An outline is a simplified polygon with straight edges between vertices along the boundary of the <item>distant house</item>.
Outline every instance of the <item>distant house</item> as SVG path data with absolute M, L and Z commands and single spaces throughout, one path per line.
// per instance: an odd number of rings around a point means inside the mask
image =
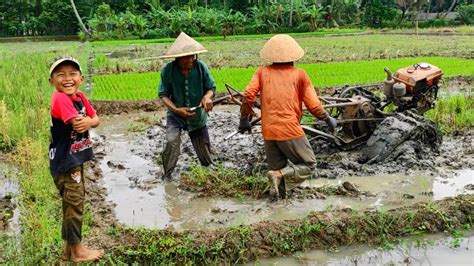
M 444 18 L 453 20 L 457 18 L 458 17 L 458 13 L 456 12 L 450 12 L 446 14 L 445 12 L 440 12 L 442 13 L 418 13 L 416 16 L 416 20 L 422 21 L 425 20 L 430 20 L 440 18 Z

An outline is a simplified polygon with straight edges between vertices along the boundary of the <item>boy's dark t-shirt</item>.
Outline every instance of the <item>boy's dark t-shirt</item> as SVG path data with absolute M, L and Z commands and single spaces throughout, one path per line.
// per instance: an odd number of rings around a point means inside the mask
M 80 165 L 85 162 L 94 158 L 89 132 L 79 133 L 75 132 L 69 120 L 81 116 L 86 116 L 93 117 L 96 113 L 94 109 L 83 93 L 78 90 L 77 97 L 73 97 L 61 92 L 56 91 L 53 95 L 51 101 L 51 141 L 49 149 L 50 171 L 53 176 L 64 174 L 73 167 Z

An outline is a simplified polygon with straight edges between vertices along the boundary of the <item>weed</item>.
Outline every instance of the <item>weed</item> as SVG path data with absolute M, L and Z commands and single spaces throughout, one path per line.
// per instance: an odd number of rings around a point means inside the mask
M 182 174 L 181 182 L 184 187 L 193 190 L 204 188 L 209 195 L 223 195 L 231 197 L 236 197 L 243 201 L 248 195 L 259 199 L 267 190 L 268 185 L 266 179 L 261 176 L 247 176 L 238 171 L 224 167 L 223 165 L 219 164 L 212 170 L 196 164 L 191 166 L 188 172 Z
M 145 124 L 140 122 L 132 122 L 128 125 L 127 130 L 127 131 L 132 132 L 142 132 L 146 130 L 147 128 Z

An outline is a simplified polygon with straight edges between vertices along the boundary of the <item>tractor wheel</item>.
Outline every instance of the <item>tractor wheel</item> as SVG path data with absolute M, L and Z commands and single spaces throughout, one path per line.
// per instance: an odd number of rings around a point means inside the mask
M 377 163 L 387 160 L 396 160 L 398 156 L 404 153 L 403 145 L 405 142 L 412 141 L 413 145 L 423 145 L 430 146 L 432 150 L 438 150 L 442 141 L 442 134 L 434 123 L 413 111 L 409 110 L 402 113 L 397 113 L 393 116 L 387 118 L 380 123 L 367 142 L 367 146 L 362 151 L 359 163 L 366 163 L 370 164 Z

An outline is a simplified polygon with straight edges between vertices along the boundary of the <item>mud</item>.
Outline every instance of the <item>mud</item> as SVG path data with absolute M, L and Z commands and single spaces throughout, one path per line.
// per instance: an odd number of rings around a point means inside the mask
M 127 130 L 129 124 L 136 121 L 157 120 L 164 115 L 160 113 L 114 115 L 103 119 L 103 123 L 94 136 L 100 144 L 95 150 L 98 157 L 95 168 L 100 170 L 96 177 L 107 191 L 107 199 L 115 204 L 106 208 L 108 215 L 110 210 L 120 222 L 130 226 L 140 226 L 181 231 L 211 228 L 221 228 L 237 224 L 250 224 L 267 220 L 279 221 L 304 217 L 308 211 L 347 208 L 362 210 L 368 208 L 393 208 L 412 204 L 416 202 L 438 199 L 471 192 L 463 187 L 472 182 L 470 177 L 473 173 L 469 170 L 459 170 L 445 171 L 442 177 L 432 171 L 410 171 L 410 176 L 403 173 L 382 174 L 374 173 L 364 176 L 356 172 L 357 176 L 343 175 L 348 170 L 341 170 L 341 176 L 337 179 L 317 178 L 304 183 L 289 196 L 287 200 L 276 203 L 267 201 L 266 193 L 268 184 L 265 178 L 252 180 L 252 187 L 228 187 L 221 184 L 239 183 L 231 179 L 245 176 L 239 169 L 239 160 L 235 159 L 235 170 L 241 175 L 218 176 L 210 178 L 216 174 L 229 173 L 211 169 L 207 169 L 210 173 L 205 184 L 200 185 L 193 183 L 186 188 L 185 180 L 191 165 L 196 164 L 197 160 L 190 144 L 186 144 L 188 148 L 183 147 L 183 152 L 173 182 L 161 181 L 160 150 L 164 147 L 159 134 L 165 133 L 161 123 L 156 123 L 144 132 L 131 132 Z M 233 115 L 232 106 L 224 106 L 216 109 L 210 117 Z M 240 135 L 241 138 L 261 138 L 255 135 Z M 241 146 L 231 148 L 239 152 L 245 149 Z M 226 164 L 232 168 L 232 160 Z M 253 151 L 252 147 L 246 147 L 249 151 Z M 188 137 L 184 133 L 183 140 Z M 457 151 L 452 154 L 460 155 Z M 224 145 L 219 142 L 215 145 Z M 463 150 L 462 145 L 457 147 Z
M 116 114 L 127 113 L 135 111 L 147 111 L 145 112 L 153 111 L 157 111 L 163 108 L 159 100 L 150 101 L 152 100 L 132 101 L 115 101 L 97 100 L 93 100 L 92 104 L 98 113 L 102 115 L 109 115 Z
M 13 218 L 13 212 L 16 207 L 16 205 L 12 200 L 12 195 L 6 195 L 2 197 L 0 197 L 0 231 L 7 229 L 9 225 L 9 221 Z
M 377 165 L 357 163 L 362 151 L 340 151 L 327 146 L 313 144 L 318 157 L 317 179 L 305 183 L 294 192 L 288 200 L 272 203 L 262 199 L 245 196 L 245 191 L 227 195 L 197 192 L 195 187 L 184 190 L 180 187 L 181 175 L 198 162 L 186 132 L 182 137 L 182 153 L 172 182 L 163 182 L 161 178 L 160 153 L 164 145 L 164 111 L 155 112 L 141 113 L 130 112 L 104 117 L 104 126 L 99 129 L 94 137 L 98 145 L 95 149 L 98 159 L 89 166 L 87 197 L 93 213 L 92 232 L 86 243 L 105 247 L 129 261 L 174 261 L 179 258 L 185 261 L 204 262 L 220 261 L 241 262 L 263 257 L 279 256 L 300 250 L 329 247 L 355 243 L 379 243 L 375 236 L 380 232 L 366 232 L 365 228 L 377 229 L 377 224 L 384 221 L 368 214 L 381 207 L 389 209 L 435 199 L 445 199 L 442 204 L 449 204 L 447 208 L 424 204 L 388 211 L 404 213 L 410 217 L 416 216 L 406 231 L 392 225 L 404 220 L 399 217 L 388 224 L 388 239 L 408 234 L 421 227 L 423 232 L 436 232 L 450 229 L 472 220 L 472 194 L 461 196 L 456 200 L 444 198 L 461 194 L 471 194 L 473 160 L 473 140 L 471 131 L 462 136 L 451 136 L 444 139 L 438 150 L 427 149 L 426 158 L 420 159 L 416 152 L 403 154 L 404 161 L 384 162 Z M 266 167 L 260 128 L 256 126 L 252 135 L 237 135 L 228 141 L 224 140 L 225 136 L 233 132 L 238 122 L 238 109 L 234 106 L 220 106 L 211 113 L 208 125 L 215 157 L 219 165 L 247 174 L 258 174 L 264 172 Z M 330 230 L 318 236 L 303 237 L 293 229 L 306 227 L 307 221 L 324 221 L 318 226 Z M 339 220 L 357 216 L 368 208 L 363 214 L 371 216 L 371 222 L 355 224 L 362 236 L 346 237 L 352 233 L 345 225 L 354 223 Z M 127 129 L 133 122 L 162 119 L 158 123 L 148 124 L 145 131 L 133 132 Z M 148 228 L 159 228 L 164 230 L 132 229 L 128 227 L 144 226 Z M 317 217 L 311 214 L 307 217 L 309 211 L 321 211 Z M 113 112 L 121 108 L 119 103 L 108 111 Z M 323 227 L 327 225 L 338 225 L 333 229 Z M 343 185 L 346 181 L 356 189 Z M 434 207 L 441 211 L 433 215 Z M 418 216 L 420 207 L 425 212 Z
M 342 151 L 331 146 L 325 142 L 312 140 L 311 145 L 315 151 L 318 163 L 315 175 L 320 178 L 335 178 L 354 175 L 363 176 L 390 173 L 401 173 L 409 175 L 421 170 L 428 170 L 435 174 L 449 174 L 453 171 L 465 168 L 469 169 L 474 167 L 474 158 L 469 155 L 474 153 L 473 142 L 473 130 L 468 131 L 464 136 L 454 136 L 445 138 L 443 143 L 439 143 L 440 136 L 434 127 L 429 123 L 417 123 L 413 126 L 407 125 L 410 131 L 405 134 L 406 141 L 398 144 L 397 149 L 391 152 L 389 157 L 387 151 L 384 155 L 388 158 L 381 163 L 373 164 L 362 163 L 359 159 L 366 156 L 366 151 L 362 149 L 347 151 Z M 225 140 L 225 137 L 236 130 L 238 121 L 238 108 L 233 106 L 223 106 L 210 114 L 208 125 L 213 153 L 217 162 L 225 166 L 247 174 L 263 173 L 267 168 L 265 161 L 263 140 L 260 133 L 261 129 L 259 125 L 255 127 L 252 134 L 238 134 L 229 140 Z M 164 146 L 165 129 L 161 126 L 156 126 L 147 130 L 145 134 L 137 136 L 135 141 L 138 147 L 132 151 L 138 156 L 158 162 L 160 161 L 160 153 Z M 176 169 L 174 178 L 178 178 L 180 172 L 189 170 L 191 165 L 198 161 L 187 135 L 183 133 L 182 142 L 182 153 Z M 380 132 L 381 137 L 394 125 L 388 120 L 384 129 Z M 420 134 L 416 132 L 428 133 L 430 134 Z M 397 136 L 393 140 L 400 140 Z
M 393 116 L 385 119 L 379 124 L 364 146 L 361 151 L 361 156 L 357 161 L 361 163 L 373 164 L 385 161 L 394 162 L 405 164 L 413 164 L 415 159 L 416 161 L 429 159 L 432 155 L 438 153 L 442 142 L 442 134 L 436 125 L 431 121 L 419 115 L 412 111 L 406 111 L 402 113 L 397 113 Z

